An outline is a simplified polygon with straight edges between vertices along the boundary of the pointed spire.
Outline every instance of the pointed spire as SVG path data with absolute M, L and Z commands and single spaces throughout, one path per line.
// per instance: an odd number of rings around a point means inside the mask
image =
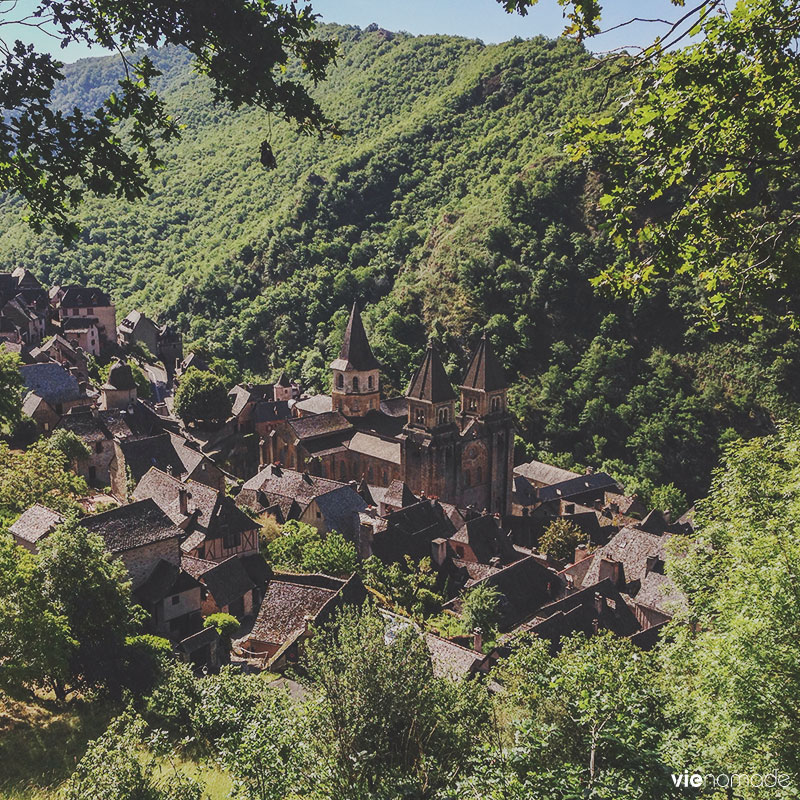
M 461 385 L 465 388 L 486 391 L 492 391 L 507 388 L 503 369 L 493 352 L 490 344 L 485 333 L 484 333 L 473 355 Z
M 439 356 L 431 340 L 429 340 L 427 350 L 422 363 L 412 378 L 406 393 L 407 397 L 434 403 L 444 402 L 455 399 L 455 393 L 445 371 Z
M 356 302 L 354 301 L 345 332 L 339 356 L 331 365 L 332 369 L 364 371 L 379 369 L 380 365 L 373 354 L 367 338 Z

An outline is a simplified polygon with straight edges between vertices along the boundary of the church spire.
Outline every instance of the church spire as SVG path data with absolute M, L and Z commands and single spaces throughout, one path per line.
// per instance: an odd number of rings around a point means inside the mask
M 503 369 L 496 357 L 485 333 L 484 332 L 478 346 L 474 352 L 462 383 L 462 388 L 478 390 L 485 392 L 499 391 L 508 388 Z
M 370 347 L 356 302 L 354 301 L 345 332 L 339 356 L 331 365 L 331 369 L 345 371 L 365 371 L 378 370 L 380 366 Z
M 439 356 L 430 339 L 427 350 L 422 363 L 412 378 L 405 396 L 410 398 L 436 404 L 454 400 L 456 396 Z

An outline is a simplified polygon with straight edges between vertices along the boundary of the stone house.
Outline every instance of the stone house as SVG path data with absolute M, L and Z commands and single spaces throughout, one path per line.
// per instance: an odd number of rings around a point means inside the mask
M 64 521 L 64 516 L 38 503 L 29 508 L 10 526 L 9 531 L 14 538 L 15 543 L 31 552 L 37 552 L 39 542 L 48 535 L 59 525 Z
M 97 288 L 72 285 L 64 287 L 54 287 L 51 291 L 51 302 L 56 311 L 59 322 L 63 329 L 64 320 L 80 317 L 96 317 L 96 324 L 99 336 L 99 344 L 100 352 L 104 353 L 116 345 L 116 312 L 108 294 Z
M 175 640 L 180 640 L 199 631 L 202 626 L 202 588 L 200 583 L 190 574 L 174 564 L 163 559 L 158 561 L 146 580 L 134 592 L 134 599 L 150 613 L 149 632 Z

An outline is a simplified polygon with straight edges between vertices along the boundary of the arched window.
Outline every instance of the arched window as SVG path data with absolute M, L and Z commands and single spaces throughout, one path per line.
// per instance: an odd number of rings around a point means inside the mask
M 469 397 L 468 402 L 468 410 L 471 411 L 476 411 L 477 409 L 477 401 L 475 397 Z
M 500 397 L 496 396 L 491 398 L 491 408 L 492 412 L 500 411 Z
M 337 387 L 339 388 L 343 388 L 344 386 L 344 378 L 343 376 L 340 372 L 337 376 Z
M 445 424 L 448 420 L 448 412 L 447 408 L 440 408 L 438 412 L 438 420 L 439 424 Z
M 415 419 L 417 423 L 425 423 L 425 414 L 423 409 L 417 408 L 415 411 Z
M 368 388 L 373 390 L 374 386 L 374 376 L 370 375 L 369 377 L 368 375 Z
M 358 392 L 359 390 L 359 380 L 357 376 L 354 376 L 352 380 L 352 388 L 354 392 Z

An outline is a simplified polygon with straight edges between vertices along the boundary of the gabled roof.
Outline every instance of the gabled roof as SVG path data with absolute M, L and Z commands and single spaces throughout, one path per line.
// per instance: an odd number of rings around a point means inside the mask
M 336 432 L 349 430 L 353 427 L 339 411 L 332 411 L 289 420 L 288 423 L 298 438 L 302 440 L 312 439 L 316 437 L 323 436 Z
M 489 392 L 506 388 L 507 385 L 502 367 L 496 357 L 484 333 L 473 355 L 461 385 L 465 388 Z
M 660 535 L 647 532 L 637 527 L 628 526 L 622 529 L 606 544 L 594 551 L 591 564 L 582 582 L 585 586 L 599 581 L 601 561 L 604 559 L 621 563 L 626 583 L 643 580 L 648 572 L 648 558 L 655 557 L 662 565 L 666 558 L 666 542 L 671 538 L 669 534 Z
M 582 495 L 587 492 L 598 492 L 602 495 L 606 489 L 613 490 L 618 489 L 617 481 L 605 472 L 592 472 L 538 489 L 538 499 L 542 502 L 549 502 L 554 500 L 567 499 L 571 497 Z
M 334 360 L 331 365 L 332 369 L 345 371 L 346 370 L 365 371 L 379 369 L 380 365 L 371 350 L 356 303 L 354 302 L 345 331 L 341 349 L 338 359 Z
M 178 539 L 182 533 L 152 499 L 145 499 L 97 515 L 84 518 L 81 523 L 87 530 L 97 533 L 104 539 L 107 548 L 113 553 L 125 552 L 138 547 L 173 538 Z
M 290 388 L 291 384 L 285 372 L 283 370 L 274 385 L 280 386 L 286 388 Z
M 488 564 L 492 558 L 499 557 L 502 563 L 509 563 L 522 557 L 514 549 L 510 539 L 501 528 L 499 523 L 493 516 L 486 514 L 467 521 L 452 537 L 451 541 L 468 545 L 479 562 Z
M 217 605 L 221 607 L 228 606 L 242 597 L 255 586 L 243 564 L 241 559 L 236 556 L 232 556 L 224 561 L 214 564 L 214 566 L 195 577 L 208 589 Z
M 417 503 L 420 500 L 412 492 L 407 483 L 399 480 L 393 480 L 390 484 L 382 498 L 383 503 L 392 507 L 401 508 Z
M 70 402 L 80 397 L 80 390 L 76 378 L 59 364 L 50 362 L 22 365 L 20 369 L 26 388 L 45 400 L 52 406 L 61 403 Z
M 174 564 L 161 558 L 143 584 L 134 591 L 134 595 L 137 601 L 150 605 L 158 602 L 168 596 L 173 595 L 199 587 L 199 582 L 192 576 Z
M 456 395 L 432 342 L 429 341 L 425 356 L 420 366 L 412 378 L 406 393 L 407 397 L 434 403 L 445 402 L 455 399 Z
M 60 307 L 105 307 L 111 305 L 110 296 L 98 288 L 94 287 L 83 287 L 75 285 L 71 285 L 64 289 L 64 293 L 60 301 Z
M 13 535 L 34 545 L 42 538 L 48 535 L 60 524 L 64 521 L 64 517 L 59 513 L 39 504 L 35 504 L 29 508 L 10 526 L 9 530 Z
M 563 469 L 556 466 L 536 461 L 532 461 L 514 467 L 514 474 L 519 475 L 535 483 L 547 486 L 581 477 L 578 473 Z
M 320 414 L 332 411 L 332 399 L 330 395 L 324 394 L 318 394 L 296 402 L 295 407 L 301 411 L 311 414 Z
M 138 482 L 147 472 L 152 467 L 156 467 L 163 472 L 169 473 L 171 471 L 174 476 L 182 476 L 186 471 L 184 465 L 175 448 L 168 433 L 120 442 L 126 465 L 130 470 L 133 478 Z

